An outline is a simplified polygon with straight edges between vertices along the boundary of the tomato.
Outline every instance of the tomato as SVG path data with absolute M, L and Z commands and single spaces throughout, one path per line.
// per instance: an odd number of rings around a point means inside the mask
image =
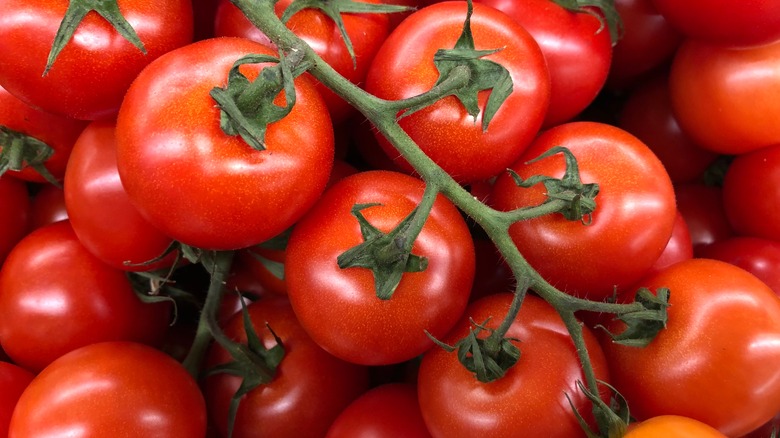
M 343 13 L 342 18 L 345 30 L 351 41 L 355 55 L 354 64 L 340 31 L 333 20 L 320 10 L 308 8 L 295 13 L 285 24 L 304 41 L 311 46 L 316 53 L 339 73 L 353 83 L 362 85 L 372 60 L 389 33 L 391 24 L 389 14 L 365 14 Z M 228 0 L 220 0 L 216 16 L 215 29 L 216 36 L 231 36 L 247 38 L 275 48 L 268 38 L 248 20 L 242 12 Z M 324 98 L 335 124 L 346 120 L 354 111 L 351 105 L 322 84 L 317 83 L 317 88 Z M 281 17 L 284 11 L 292 4 L 293 0 L 281 0 L 275 3 L 276 15 Z M 363 0 L 362 3 L 383 3 L 379 0 Z
M 46 184 L 40 186 L 32 199 L 30 209 L 30 225 L 31 229 L 36 229 L 48 224 L 64 220 L 68 218 L 63 188 L 58 187 L 50 184 Z
M 52 151 L 52 155 L 42 164 L 54 180 L 62 180 L 71 150 L 77 138 L 86 125 L 85 122 L 45 112 L 32 107 L 23 102 L 0 86 L 0 126 L 17 133 L 17 136 L 28 136 L 46 144 Z M 40 182 L 47 182 L 46 178 L 35 169 L 25 163 L 25 167 L 19 171 L 9 169 L 8 174 L 27 181 Z M 0 144 L 0 151 L 12 145 L 8 144 Z
M 694 40 L 686 40 L 676 52 L 669 78 L 670 93 L 674 112 L 682 129 L 700 147 L 722 154 L 739 154 L 748 152 L 780 142 L 780 128 L 774 115 L 780 113 L 780 100 L 774 98 L 780 91 L 780 41 L 758 47 L 748 48 L 730 48 Z
M 615 0 L 614 5 L 623 22 L 623 31 L 613 50 L 609 74 L 607 80 L 607 87 L 620 89 L 626 88 L 640 80 L 643 75 L 662 66 L 670 60 L 683 38 L 666 20 L 655 8 L 651 0 Z
M 551 85 L 550 103 L 545 119 L 544 126 L 553 126 L 574 118 L 593 101 L 605 83 L 609 71 L 612 54 L 612 47 L 610 35 L 595 13 L 573 12 L 564 8 L 553 0 L 477 0 L 481 3 L 498 9 L 510 16 L 523 26 L 540 46 L 549 69 Z
M 19 240 L 23 238 L 28 231 L 30 210 L 30 201 L 26 185 L 22 181 L 6 176 L 0 176 L 0 209 L 3 213 L 0 216 L 0 264 L 4 261 L 6 257 Z
M 266 150 L 254 150 L 241 137 L 228 135 L 220 129 L 220 111 L 209 93 L 213 87 L 225 85 L 229 71 L 235 61 L 250 53 L 274 55 L 274 51 L 258 43 L 238 38 L 220 38 L 201 41 L 170 52 L 155 61 L 140 74 L 129 90 L 119 113 L 116 131 L 118 168 L 120 177 L 130 199 L 144 218 L 163 233 L 185 244 L 206 249 L 238 249 L 254 245 L 278 235 L 299 219 L 321 194 L 329 177 L 334 157 L 333 128 L 324 103 L 312 84 L 304 76 L 296 79 L 296 102 L 291 112 L 282 119 L 269 125 L 265 136 Z M 257 64 L 240 69 L 253 80 L 260 68 Z
M 780 299 L 767 285 L 745 270 L 721 261 L 706 259 L 691 259 L 671 266 L 652 276 L 645 278 L 642 285 L 653 291 L 660 287 L 670 288 L 667 326 L 644 348 L 619 345 L 604 338 L 602 344 L 609 366 L 613 385 L 627 400 L 632 416 L 640 420 L 662 415 L 677 415 L 689 417 L 706 423 L 728 436 L 739 436 L 754 430 L 773 417 L 780 406 L 780 369 L 776 365 L 780 360 Z M 613 321 L 606 326 L 612 333 L 620 333 L 622 321 Z
M 170 310 L 168 303 L 144 304 L 136 297 L 124 272 L 110 267 L 89 253 L 78 240 L 67 220 L 37 229 L 21 240 L 9 255 L 0 272 L 0 315 L 0 344 L 15 363 L 33 371 L 41 370 L 52 361 L 70 351 L 87 344 L 112 340 L 130 340 L 153 344 L 158 342 L 167 327 Z
M 742 236 L 736 236 L 717 241 L 700 249 L 698 256 L 722 261 L 733 264 L 753 274 L 765 283 L 780 296 L 780 272 L 776 268 L 780 263 L 780 241 L 761 238 Z
M 288 295 L 301 324 L 318 344 L 336 356 L 352 362 L 370 365 L 397 363 L 408 360 L 422 353 L 433 345 L 424 330 L 436 336 L 443 336 L 457 321 L 467 304 L 475 272 L 474 246 L 468 227 L 456 207 L 442 195 L 437 198 L 427 219 L 412 248 L 412 255 L 427 258 L 427 267 L 421 272 L 405 272 L 390 299 L 380 299 L 377 295 L 374 277 L 370 269 L 361 267 L 340 268 L 337 259 L 344 252 L 364 242 L 360 223 L 350 210 L 357 204 L 380 204 L 364 208 L 361 212 L 369 224 L 383 233 L 390 233 L 422 200 L 424 184 L 421 180 L 403 174 L 386 171 L 367 171 L 345 178 L 330 188 L 293 230 L 287 247 L 286 276 Z
M 726 436 L 710 426 L 697 420 L 685 417 L 673 415 L 661 415 L 663 416 L 654 417 L 638 423 L 632 423 L 623 438 L 656 438 L 662 436 L 666 438 L 726 438 Z
M 405 383 L 388 383 L 374 388 L 366 392 L 344 409 L 334 421 L 326 434 L 326 438 L 350 438 L 358 436 L 380 438 L 393 438 L 397 437 L 414 438 L 430 438 L 430 434 L 425 426 L 419 406 L 416 385 Z
M 470 116 L 461 102 L 454 96 L 448 96 L 425 108 L 400 120 L 400 125 L 426 154 L 459 182 L 468 182 L 487 179 L 501 172 L 517 158 L 533 139 L 545 118 L 550 98 L 550 79 L 544 56 L 532 36 L 511 17 L 493 8 L 479 4 L 474 4 L 471 26 L 476 50 L 502 49 L 483 58 L 502 65 L 508 71 L 514 85 L 511 93 L 495 114 L 485 132 L 482 127 L 485 105 L 490 93 L 483 91 L 478 94 L 480 113 L 475 117 Z M 466 15 L 466 2 L 452 1 L 435 4 L 417 11 L 404 20 L 390 35 L 379 50 L 369 70 L 365 87 L 367 91 L 383 99 L 399 100 L 427 92 L 436 82 L 440 74 L 433 60 L 435 52 L 441 48 L 453 48 L 461 33 Z M 407 171 L 411 171 L 410 165 L 398 157 L 398 153 L 382 135 L 376 135 L 384 151 Z
M 574 345 L 559 315 L 551 306 L 536 296 L 528 295 L 523 302 L 518 315 L 507 334 L 521 350 L 520 360 L 502 377 L 489 383 L 482 383 L 458 361 L 457 352 L 448 352 L 436 346 L 423 356 L 419 371 L 418 386 L 419 401 L 425 423 L 434 437 L 473 437 L 478 436 L 507 437 L 530 436 L 571 438 L 585 436 L 567 399 L 568 395 L 576 409 L 592 424 L 591 403 L 578 388 L 576 381 L 585 381 Z M 451 345 L 466 334 L 471 327 L 470 319 L 493 329 L 498 328 L 509 309 L 513 294 L 501 293 L 487 296 L 472 303 L 466 311 L 463 318 L 443 340 Z M 585 340 L 598 380 L 609 381 L 604 356 L 595 337 L 588 329 L 584 329 Z
M 688 182 L 699 179 L 705 171 L 714 161 L 718 155 L 695 144 L 680 127 L 673 113 L 666 75 L 658 75 L 643 82 L 632 90 L 620 111 L 618 126 L 633 134 L 645 143 L 661 161 L 674 183 Z
M 89 13 L 78 26 L 73 37 L 67 44 L 46 75 L 43 74 L 55 35 L 68 5 L 58 0 L 10 0 L 3 3 L 0 14 L 3 18 L 0 28 L 0 53 L 6 54 L 6 59 L 0 66 L 0 85 L 29 105 L 51 112 L 79 119 L 90 120 L 108 117 L 115 114 L 129 85 L 142 69 L 153 60 L 165 53 L 190 42 L 192 38 L 192 0 L 170 0 L 162 3 L 152 0 L 136 1 L 118 0 L 119 9 L 138 35 L 146 51 L 145 55 L 116 31 L 106 20 L 96 13 Z
M 79 348 L 53 362 L 32 381 L 20 398 L 11 420 L 9 438 L 38 438 L 68 435 L 81 438 L 95 438 L 108 436 L 190 438 L 205 437 L 206 425 L 206 413 L 204 399 L 195 381 L 180 364 L 160 351 L 144 345 L 128 342 L 105 342 Z
M 305 332 L 298 321 L 286 297 L 271 295 L 260 299 L 246 308 L 253 327 L 267 349 L 277 344 L 268 326 L 281 340 L 285 354 L 271 381 L 252 390 L 241 399 L 235 420 L 232 438 L 265 437 L 323 436 L 333 421 L 344 408 L 368 388 L 368 373 L 366 368 L 337 359 L 320 348 Z M 226 437 L 229 403 L 241 383 L 241 378 L 227 374 L 213 374 L 204 379 L 203 386 L 210 417 L 221 437 Z M 246 342 L 246 333 L 243 323 L 243 315 L 237 314 L 224 327 L 226 335 L 239 342 Z M 205 366 L 206 370 L 230 360 L 229 354 L 216 343 L 209 351 Z
M 742 46 L 766 44 L 780 39 L 780 4 L 773 0 L 752 0 L 748 2 L 736 0 L 690 0 L 683 2 L 672 0 L 652 0 L 654 6 L 674 27 L 687 36 L 694 39 L 728 45 Z
M 470 297 L 470 302 L 489 294 L 510 290 L 514 287 L 515 280 L 510 268 L 498 250 L 493 242 L 485 238 L 475 237 L 474 240 L 476 259 L 476 265 L 475 276 Z
M 780 240 L 780 171 L 780 146 L 774 145 L 750 153 L 742 154 L 734 158 L 729 166 L 723 181 L 723 203 L 728 221 L 733 229 L 738 234 L 775 240 Z
M 678 210 L 675 220 L 672 234 L 664 250 L 645 275 L 650 275 L 676 263 L 693 258 L 694 254 L 692 240 L 688 226 L 682 214 Z
M 577 158 L 582 183 L 598 183 L 600 190 L 595 199 L 596 208 L 587 226 L 578 220 L 570 221 L 557 213 L 515 223 L 509 229 L 515 243 L 528 262 L 549 282 L 568 293 L 597 300 L 604 299 L 633 285 L 653 264 L 663 251 L 672 233 L 676 214 L 674 191 L 669 177 L 662 164 L 647 146 L 635 137 L 617 127 L 593 122 L 570 122 L 543 132 L 511 168 L 524 180 L 536 174 L 560 178 L 565 170 L 564 158 L 560 154 L 531 163 L 527 162 L 556 146 L 567 147 Z M 494 206 L 503 211 L 539 205 L 546 199 L 544 184 L 537 184 L 529 188 L 518 187 L 510 175 L 505 172 L 496 181 L 491 197 Z
M 95 256 L 114 268 L 131 271 L 147 271 L 163 267 L 169 267 L 174 261 L 175 254 L 171 254 L 163 260 L 147 265 L 143 264 L 163 254 L 173 243 L 172 239 L 162 233 L 145 220 L 131 202 L 120 180 L 116 162 L 115 121 L 96 121 L 89 125 L 76 142 L 65 176 L 64 192 L 66 205 L 70 222 L 81 243 Z
M 773 419 L 768 422 L 761 427 L 753 431 L 749 434 L 742 438 L 771 438 L 773 433 L 777 434 L 780 430 L 780 411 Z
M 0 388 L 4 388 L 0 395 L 0 436 L 8 437 L 8 429 L 13 411 L 22 393 L 35 376 L 33 373 L 11 363 L 0 361 Z
M 695 255 L 703 248 L 708 245 L 732 236 L 734 232 L 728 221 L 723 201 L 723 191 L 721 187 L 706 185 L 702 183 L 695 182 L 675 185 L 675 191 L 678 209 L 687 223 Z

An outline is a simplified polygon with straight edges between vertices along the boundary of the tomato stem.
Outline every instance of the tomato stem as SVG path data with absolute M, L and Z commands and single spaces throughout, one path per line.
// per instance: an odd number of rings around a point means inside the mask
M 59 182 L 49 171 L 44 164 L 54 153 L 54 149 L 45 143 L 33 137 L 17 131 L 12 130 L 4 126 L 0 126 L 0 161 L 0 177 L 8 170 L 20 171 L 26 167 L 31 167 L 49 182 L 58 187 L 61 187 Z

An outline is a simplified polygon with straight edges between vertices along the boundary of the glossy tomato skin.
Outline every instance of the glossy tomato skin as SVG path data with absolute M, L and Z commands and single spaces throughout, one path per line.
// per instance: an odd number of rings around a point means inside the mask
M 326 438 L 351 438 L 358 437 L 391 438 L 399 437 L 412 438 L 431 438 L 423 419 L 419 406 L 416 385 L 409 383 L 388 383 L 373 388 L 363 394 L 343 410 L 340 415 L 336 418 L 326 434 Z
M 419 369 L 418 392 L 422 415 L 433 437 L 453 438 L 481 436 L 502 437 L 533 436 L 556 438 L 585 437 L 566 397 L 568 393 L 577 410 L 592 423 L 591 404 L 575 383 L 584 379 L 574 345 L 561 319 L 551 306 L 536 296 L 528 295 L 506 336 L 521 340 L 515 344 L 522 350 L 520 360 L 501 378 L 489 383 L 481 383 L 458 361 L 456 352 L 448 352 L 436 346 L 424 355 Z M 508 311 L 513 296 L 509 292 L 487 296 L 472 303 L 455 329 L 442 340 L 451 344 L 467 334 L 470 324 L 469 318 L 481 323 L 490 318 L 486 326 L 496 329 Z M 598 379 L 609 381 L 604 355 L 593 334 L 586 328 L 583 335 Z
M 6 257 L 19 240 L 21 240 L 28 232 L 30 212 L 30 200 L 27 189 L 26 184 L 20 180 L 7 176 L 0 176 L 0 210 L 4 213 L 0 215 L 0 264 L 4 261 Z
M 55 186 L 51 184 L 46 184 L 38 187 L 37 191 L 31 201 L 30 212 L 30 225 L 32 231 L 45 225 L 67 219 L 68 217 L 66 208 L 63 188 Z
M 27 235 L 9 255 L 0 272 L 0 315 L 0 344 L 15 363 L 37 372 L 62 355 L 84 345 L 111 340 L 130 340 L 153 344 L 159 342 L 168 325 L 170 306 L 166 303 L 144 304 L 136 297 L 124 272 L 110 267 L 89 253 L 79 241 L 68 221 L 62 221 L 41 228 Z
M 391 25 L 389 14 L 366 14 L 344 13 L 342 18 L 346 32 L 349 36 L 356 56 L 354 64 L 339 30 L 334 21 L 321 11 L 309 8 L 298 12 L 287 21 L 286 25 L 304 41 L 324 60 L 339 73 L 353 83 L 362 86 L 372 60 L 389 33 Z M 272 47 L 276 47 L 259 29 L 252 24 L 240 10 L 228 0 L 220 0 L 215 21 L 215 32 L 217 36 L 230 36 L 247 38 Z M 325 86 L 317 82 L 317 88 L 325 100 L 333 120 L 337 124 L 345 121 L 355 111 L 348 103 Z M 275 12 L 280 18 L 293 0 L 280 0 L 275 5 Z M 365 0 L 364 3 L 383 3 L 379 0 Z
M 723 200 L 723 187 L 707 185 L 699 182 L 676 184 L 675 189 L 678 209 L 688 225 L 695 256 L 699 253 L 700 249 L 715 242 L 731 237 L 735 233 L 728 220 Z
M 0 26 L 0 53 L 11 54 L 0 67 L 0 84 L 24 102 L 49 112 L 85 120 L 109 117 L 116 114 L 124 94 L 135 77 L 150 62 L 165 53 L 191 42 L 193 33 L 192 6 L 191 0 L 173 0 L 162 2 L 151 0 L 135 1 L 119 0 L 118 5 L 125 18 L 135 30 L 147 51 L 145 55 L 117 32 L 108 22 L 96 13 L 89 13 L 77 28 L 72 39 L 64 48 L 48 73 L 42 76 L 55 34 L 66 11 L 67 4 L 56 0 L 15 0 L 4 2 L 2 9 L 3 22 Z
M 780 242 L 768 239 L 744 236 L 734 236 L 729 238 L 715 242 L 700 249 L 698 253 L 699 257 L 714 259 L 733 264 L 753 274 L 769 286 L 780 297 L 780 272 L 777 268 L 780 264 Z
M 510 228 L 510 234 L 527 261 L 546 279 L 560 289 L 572 294 L 598 300 L 612 296 L 617 288 L 619 293 L 636 282 L 652 265 L 663 251 L 672 233 L 676 213 L 674 192 L 671 181 L 662 164 L 647 146 L 626 131 L 604 124 L 592 122 L 571 122 L 551 129 L 541 134 L 512 167 L 524 180 L 534 175 L 562 176 L 565 168 L 564 158 L 560 154 L 531 163 L 525 164 L 555 146 L 567 147 L 577 159 L 581 178 L 584 183 L 598 183 L 600 190 L 595 200 L 597 206 L 589 225 L 567 220 L 561 214 L 548 215 L 515 223 Z M 503 211 L 538 205 L 545 200 L 545 188 L 541 183 L 527 189 L 518 187 L 507 172 L 497 179 L 490 197 L 494 206 Z
M 723 181 L 723 204 L 728 222 L 737 234 L 748 236 L 759 237 L 775 240 L 780 240 L 780 176 L 780 145 L 773 145 L 753 152 L 739 155 L 730 164 Z
M 726 436 L 717 430 L 706 424 L 690 418 L 673 415 L 663 415 L 648 419 L 644 421 L 631 424 L 623 438 L 655 438 L 659 437 L 672 438 L 726 438 Z
M 333 128 L 325 105 L 311 82 L 304 77 L 296 78 L 296 103 L 289 115 L 269 126 L 265 138 L 267 149 L 257 152 L 238 136 L 229 136 L 220 129 L 220 113 L 209 93 L 213 87 L 226 85 L 228 72 L 236 60 L 250 53 L 275 55 L 274 51 L 258 43 L 238 38 L 218 38 L 198 42 L 168 53 L 154 62 L 137 77 L 124 101 L 117 120 L 117 164 L 121 180 L 131 200 L 145 218 L 166 235 L 188 245 L 209 249 L 238 249 L 254 245 L 278 235 L 298 219 L 317 199 L 326 185 L 334 159 Z M 255 64 L 241 70 L 253 81 L 260 67 Z
M 367 368 L 337 359 L 320 348 L 305 332 L 298 321 L 286 297 L 270 295 L 250 304 L 247 309 L 252 324 L 267 349 L 277 344 L 266 324 L 279 336 L 284 347 L 285 354 L 272 381 L 251 391 L 241 400 L 236 417 L 233 438 L 262 437 L 284 437 L 323 436 L 333 421 L 345 407 L 366 390 L 369 384 Z M 209 415 L 221 437 L 226 437 L 229 402 L 241 383 L 240 378 L 226 374 L 215 374 L 206 378 L 202 385 L 209 409 Z M 242 315 L 238 314 L 228 321 L 224 329 L 226 334 L 239 342 L 247 342 Z M 217 344 L 210 349 L 205 365 L 205 370 L 230 360 L 228 353 Z
M 626 399 L 635 418 L 641 420 L 660 415 L 677 415 L 689 417 L 706 423 L 728 436 L 741 436 L 759 427 L 775 415 L 780 404 L 780 370 L 776 365 L 780 358 L 780 298 L 763 282 L 745 270 L 721 261 L 706 259 L 692 259 L 671 266 L 657 274 L 643 279 L 643 285 L 653 291 L 660 287 L 667 287 L 671 291 L 667 325 L 645 348 L 622 346 L 611 342 L 604 336 L 602 344 L 609 365 L 613 385 Z M 621 332 L 620 322 L 614 321 L 606 326 L 613 333 Z
M 83 246 L 105 263 L 117 269 L 132 271 L 146 271 L 171 266 L 176 254 L 171 254 L 161 261 L 150 264 L 144 264 L 162 255 L 173 242 L 171 238 L 163 234 L 144 219 L 130 200 L 120 180 L 116 162 L 115 121 L 95 121 L 88 126 L 76 142 L 65 176 L 64 195 L 70 223 Z
M 549 69 L 551 85 L 551 94 L 550 103 L 543 125 L 550 127 L 572 119 L 590 104 L 602 88 L 608 75 L 612 56 L 612 46 L 609 32 L 594 14 L 573 12 L 565 9 L 551 0 L 479 0 L 480 3 L 493 7 L 509 15 L 526 29 L 540 46 Z
M 693 258 L 694 254 L 693 246 L 688 226 L 682 214 L 678 211 L 675 218 L 672 234 L 664 250 L 652 266 L 644 275 L 650 275 L 676 263 Z
M 3 388 L 0 392 L 0 436 L 8 437 L 8 429 L 13 411 L 22 393 L 35 376 L 32 372 L 8 362 L 0 361 L 0 388 Z
M 374 277 L 369 269 L 360 267 L 338 268 L 337 256 L 363 242 L 359 221 L 349 212 L 355 204 L 379 203 L 361 211 L 368 222 L 385 234 L 390 232 L 420 203 L 425 184 L 417 178 L 389 171 L 367 171 L 348 177 L 331 187 L 320 200 L 295 227 L 288 243 L 286 265 L 288 295 L 302 325 L 317 343 L 337 357 L 365 365 L 383 365 L 409 360 L 434 346 L 424 330 L 436 336 L 443 336 L 460 317 L 467 304 L 475 272 L 474 246 L 467 225 L 455 206 L 441 194 L 436 200 L 431 213 L 414 243 L 411 253 L 428 258 L 427 268 L 421 272 L 405 273 L 391 298 L 382 300 L 376 296 Z
M 69 436 L 81 438 L 96 438 L 105 436 L 191 438 L 206 437 L 206 412 L 204 399 L 195 381 L 180 364 L 170 357 L 151 347 L 130 342 L 104 342 L 80 348 L 58 359 L 39 374 L 22 394 L 11 421 L 9 438 L 37 438 L 62 436 L 65 430 Z
M 475 118 L 470 116 L 458 99 L 453 96 L 445 97 L 432 105 L 400 120 L 400 125 L 428 155 L 458 181 L 467 182 L 487 179 L 499 173 L 515 160 L 529 144 L 541 126 L 549 105 L 550 93 L 549 73 L 541 50 L 531 35 L 511 17 L 491 7 L 475 3 L 471 26 L 476 48 L 480 50 L 503 49 L 483 58 L 500 64 L 508 70 L 514 84 L 512 92 L 492 119 L 485 133 L 482 129 L 482 117 L 489 92 L 479 93 L 480 114 Z M 429 6 L 413 13 L 392 32 L 375 57 L 366 80 L 366 90 L 380 98 L 395 100 L 411 97 L 429 90 L 437 81 L 439 74 L 433 60 L 435 52 L 442 48 L 453 48 L 462 30 L 467 7 L 463 1 L 448 1 Z M 398 153 L 382 135 L 376 135 L 386 153 L 407 171 L 411 171 L 411 166 L 398 157 Z
M 669 77 L 670 94 L 675 115 L 684 132 L 701 147 L 722 154 L 739 154 L 780 143 L 780 128 L 774 115 L 780 113 L 780 100 L 775 98 L 780 92 L 780 41 L 757 47 L 747 48 L 731 48 L 694 40 L 686 40 L 677 51 L 673 61 Z
M 748 1 L 730 0 L 694 0 L 682 2 L 674 0 L 652 0 L 654 6 L 674 27 L 690 38 L 729 46 L 750 46 L 766 44 L 780 39 L 780 4 L 772 0 L 752 0 Z
M 73 145 L 81 132 L 86 127 L 86 122 L 45 112 L 30 106 L 0 87 L 0 126 L 34 138 L 46 144 L 53 149 L 53 153 L 44 165 L 50 174 L 57 180 L 62 180 Z M 8 174 L 27 181 L 43 183 L 47 180 L 31 167 L 27 166 L 20 171 L 8 170 Z M 0 144 L 0 150 L 4 149 Z

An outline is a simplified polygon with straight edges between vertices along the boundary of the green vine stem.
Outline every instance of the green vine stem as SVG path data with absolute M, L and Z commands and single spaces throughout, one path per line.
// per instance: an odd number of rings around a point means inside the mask
M 591 301 L 575 297 L 557 289 L 540 276 L 527 262 L 517 248 L 509 235 L 509 227 L 516 221 L 542 215 L 554 211 L 556 200 L 541 206 L 506 212 L 497 211 L 476 199 L 424 153 L 397 123 L 397 113 L 412 103 L 420 104 L 431 98 L 431 102 L 467 82 L 469 73 L 467 69 L 461 69 L 448 80 L 442 82 L 435 88 L 419 96 L 401 101 L 388 101 L 369 94 L 340 75 L 317 55 L 312 49 L 279 21 L 274 13 L 274 0 L 230 0 L 285 53 L 302 53 L 301 59 L 311 63 L 310 73 L 363 114 L 414 168 L 419 175 L 429 184 L 435 184 L 439 191 L 481 226 L 506 260 L 516 278 L 527 277 L 531 282 L 531 288 L 555 308 L 562 318 L 568 329 L 580 359 L 589 390 L 596 394 L 600 393 L 583 335 L 581 323 L 576 319 L 574 312 L 580 310 L 619 314 L 643 310 L 640 303 L 622 304 Z M 601 422 L 602 415 L 596 414 L 601 431 L 608 431 L 607 425 Z

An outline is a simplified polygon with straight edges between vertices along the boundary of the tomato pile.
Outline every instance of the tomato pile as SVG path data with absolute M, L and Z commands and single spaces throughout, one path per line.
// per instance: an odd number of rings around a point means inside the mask
M 773 0 L 555 0 L 137 0 L 7 0 L 0 5 L 0 372 L 0 437 L 474 437 L 769 437 L 780 432 L 780 105 L 780 3 Z

